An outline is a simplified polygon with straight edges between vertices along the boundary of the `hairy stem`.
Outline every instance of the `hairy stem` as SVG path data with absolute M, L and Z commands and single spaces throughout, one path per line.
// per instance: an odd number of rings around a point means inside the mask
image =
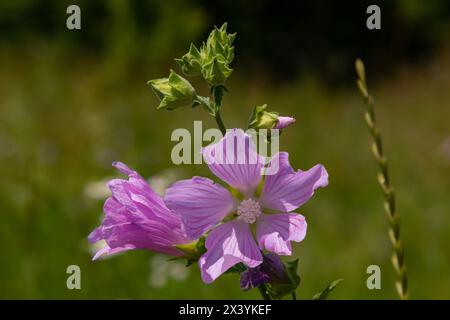
M 355 65 L 358 76 L 357 85 L 364 99 L 367 108 L 365 114 L 365 120 L 373 139 L 372 148 L 373 155 L 379 167 L 378 182 L 381 188 L 384 198 L 384 207 L 388 217 L 389 227 L 389 238 L 393 248 L 393 252 L 391 260 L 397 276 L 395 286 L 400 299 L 408 299 L 408 283 L 405 260 L 404 249 L 401 239 L 400 232 L 400 222 L 399 215 L 396 211 L 395 202 L 395 194 L 389 177 L 388 164 L 383 148 L 382 137 L 376 123 L 374 103 L 374 98 L 370 95 L 367 87 L 364 64 L 361 60 L 357 59 Z

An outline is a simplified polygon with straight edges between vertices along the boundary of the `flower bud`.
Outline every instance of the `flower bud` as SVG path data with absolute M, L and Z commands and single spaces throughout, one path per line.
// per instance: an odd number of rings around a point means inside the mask
M 202 74 L 204 78 L 210 86 L 224 85 L 226 80 L 231 74 L 233 70 L 229 68 L 227 63 L 223 59 L 218 57 L 214 57 L 211 61 L 203 66 Z
M 263 284 L 267 284 L 267 294 L 273 299 L 281 299 L 282 297 L 295 291 L 300 282 L 300 278 L 297 272 L 298 260 L 287 262 L 285 266 L 278 255 L 272 253 L 263 254 L 263 262 L 255 268 L 249 268 L 240 274 L 240 286 L 242 290 L 248 290 L 259 286 Z
M 232 34 L 228 34 L 226 30 L 227 28 L 227 23 L 224 23 L 218 30 L 217 26 L 210 34 L 207 40 L 205 48 L 210 55 L 218 56 L 219 54 L 225 60 L 227 64 L 230 64 L 234 58 L 234 48 L 232 45 L 236 35 L 236 33 Z
M 278 112 L 273 112 L 267 111 L 267 105 L 265 104 L 261 106 L 256 106 L 253 110 L 248 123 L 248 128 L 252 128 L 257 130 L 260 129 L 268 129 L 266 130 L 275 129 L 282 129 L 290 125 L 295 122 L 295 119 L 291 117 L 279 116 Z
M 155 79 L 148 82 L 155 93 L 160 100 L 160 103 L 157 109 L 165 109 L 172 110 L 184 106 L 193 104 L 194 100 L 196 96 L 195 90 L 192 86 L 187 80 L 180 76 L 172 70 L 168 78 Z
M 190 51 L 178 59 L 174 59 L 180 66 L 184 74 L 188 76 L 195 76 L 202 75 L 210 87 L 224 85 L 226 80 L 231 74 L 233 70 L 229 67 L 234 57 L 234 49 L 233 44 L 236 34 L 228 34 L 226 30 L 228 24 L 224 23 L 220 28 L 215 27 L 208 37 L 207 41 L 198 50 L 192 43 L 189 50 Z
M 278 112 L 272 112 L 266 111 L 267 103 L 263 105 L 254 107 L 248 123 L 248 128 L 252 128 L 257 130 L 260 129 L 267 129 L 269 130 L 275 127 L 278 122 Z
M 274 128 L 277 129 L 282 129 L 287 127 L 296 122 L 296 119 L 292 117 L 280 116 L 279 115 L 277 123 Z
M 201 74 L 202 70 L 203 57 L 199 50 L 194 46 L 196 45 L 191 44 L 189 51 L 189 52 L 184 55 L 183 55 L 181 59 L 175 59 L 175 60 L 180 66 L 184 74 L 188 75 L 189 76 L 197 76 Z
M 260 286 L 261 284 L 270 283 L 271 285 L 275 285 L 285 283 L 288 281 L 288 276 L 286 272 L 285 268 L 280 258 L 276 255 L 272 253 L 268 253 L 263 255 L 263 263 L 258 266 L 254 268 L 249 268 L 241 273 L 240 281 L 240 285 L 242 290 L 248 290 Z

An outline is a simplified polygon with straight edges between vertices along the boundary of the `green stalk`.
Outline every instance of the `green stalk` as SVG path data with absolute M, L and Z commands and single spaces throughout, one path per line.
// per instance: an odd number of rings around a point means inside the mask
M 223 91 L 226 89 L 222 86 L 215 86 L 211 88 L 211 92 L 213 96 L 215 106 L 215 110 L 214 117 L 219 128 L 223 136 L 226 132 L 226 128 L 223 122 L 220 111 L 221 103 L 222 103 Z
M 387 159 L 383 150 L 383 146 L 381 134 L 377 126 L 375 116 L 374 99 L 369 93 L 366 82 L 365 69 L 363 62 L 357 58 L 355 65 L 358 77 L 357 83 L 359 90 L 363 97 L 367 108 L 365 112 L 365 120 L 373 139 L 372 148 L 373 155 L 379 167 L 378 182 L 381 188 L 384 198 L 384 207 L 388 217 L 389 227 L 389 237 L 393 250 L 391 261 L 397 275 L 395 286 L 400 299 L 408 299 L 408 283 L 405 260 L 404 249 L 401 239 L 400 232 L 400 220 L 399 215 L 396 211 L 395 202 L 395 194 L 389 177 L 388 164 Z
M 226 131 L 226 128 L 221 117 L 220 110 L 217 110 L 215 114 L 215 119 L 218 126 L 222 134 L 225 135 Z

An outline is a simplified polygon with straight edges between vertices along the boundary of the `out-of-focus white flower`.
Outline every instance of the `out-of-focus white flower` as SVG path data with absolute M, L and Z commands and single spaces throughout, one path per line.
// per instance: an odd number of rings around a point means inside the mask
M 183 170 L 178 168 L 169 168 L 163 170 L 149 178 L 148 181 L 153 190 L 157 193 L 162 196 L 164 195 L 166 189 L 173 183 L 183 178 L 184 174 Z
M 437 149 L 437 153 L 441 156 L 443 156 L 445 160 L 449 165 L 450 163 L 450 136 L 449 136 L 441 143 Z
M 110 178 L 107 178 L 96 181 L 92 181 L 86 184 L 84 190 L 84 194 L 89 198 L 96 200 L 103 200 L 110 196 L 110 191 L 107 185 L 108 181 L 112 179 Z
M 184 174 L 183 170 L 178 168 L 169 168 L 163 170 L 149 178 L 148 181 L 151 187 L 160 195 L 164 195 L 165 191 L 171 184 L 180 179 L 183 178 Z M 99 180 L 90 182 L 85 185 L 84 192 L 85 196 L 92 199 L 97 200 L 103 200 L 112 195 L 107 185 L 107 183 L 114 178 L 108 177 Z
M 187 279 L 189 273 L 189 269 L 185 267 L 184 263 L 180 261 L 168 261 L 167 258 L 161 255 L 154 255 L 150 260 L 150 273 L 148 278 L 148 282 L 150 286 L 156 288 L 160 288 L 166 285 L 170 278 L 176 281 L 181 282 Z

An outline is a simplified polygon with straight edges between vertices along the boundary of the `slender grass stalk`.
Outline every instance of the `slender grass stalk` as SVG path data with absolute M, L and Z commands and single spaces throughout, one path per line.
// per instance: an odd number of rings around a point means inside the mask
M 389 238 L 392 245 L 393 251 L 391 259 L 394 268 L 397 274 L 397 278 L 395 286 L 400 299 L 408 299 L 408 284 L 405 260 L 404 249 L 401 239 L 400 232 L 400 219 L 399 215 L 396 211 L 395 202 L 395 193 L 390 180 L 387 159 L 384 152 L 381 134 L 376 123 L 374 103 L 374 99 L 369 93 L 366 81 L 365 68 L 363 62 L 358 58 L 355 63 L 356 71 L 358 76 L 357 83 L 359 90 L 363 97 L 367 108 L 365 112 L 365 120 L 373 139 L 372 148 L 372 152 L 380 170 L 378 174 L 378 182 L 381 188 L 384 198 L 384 207 L 388 217 L 389 227 Z

